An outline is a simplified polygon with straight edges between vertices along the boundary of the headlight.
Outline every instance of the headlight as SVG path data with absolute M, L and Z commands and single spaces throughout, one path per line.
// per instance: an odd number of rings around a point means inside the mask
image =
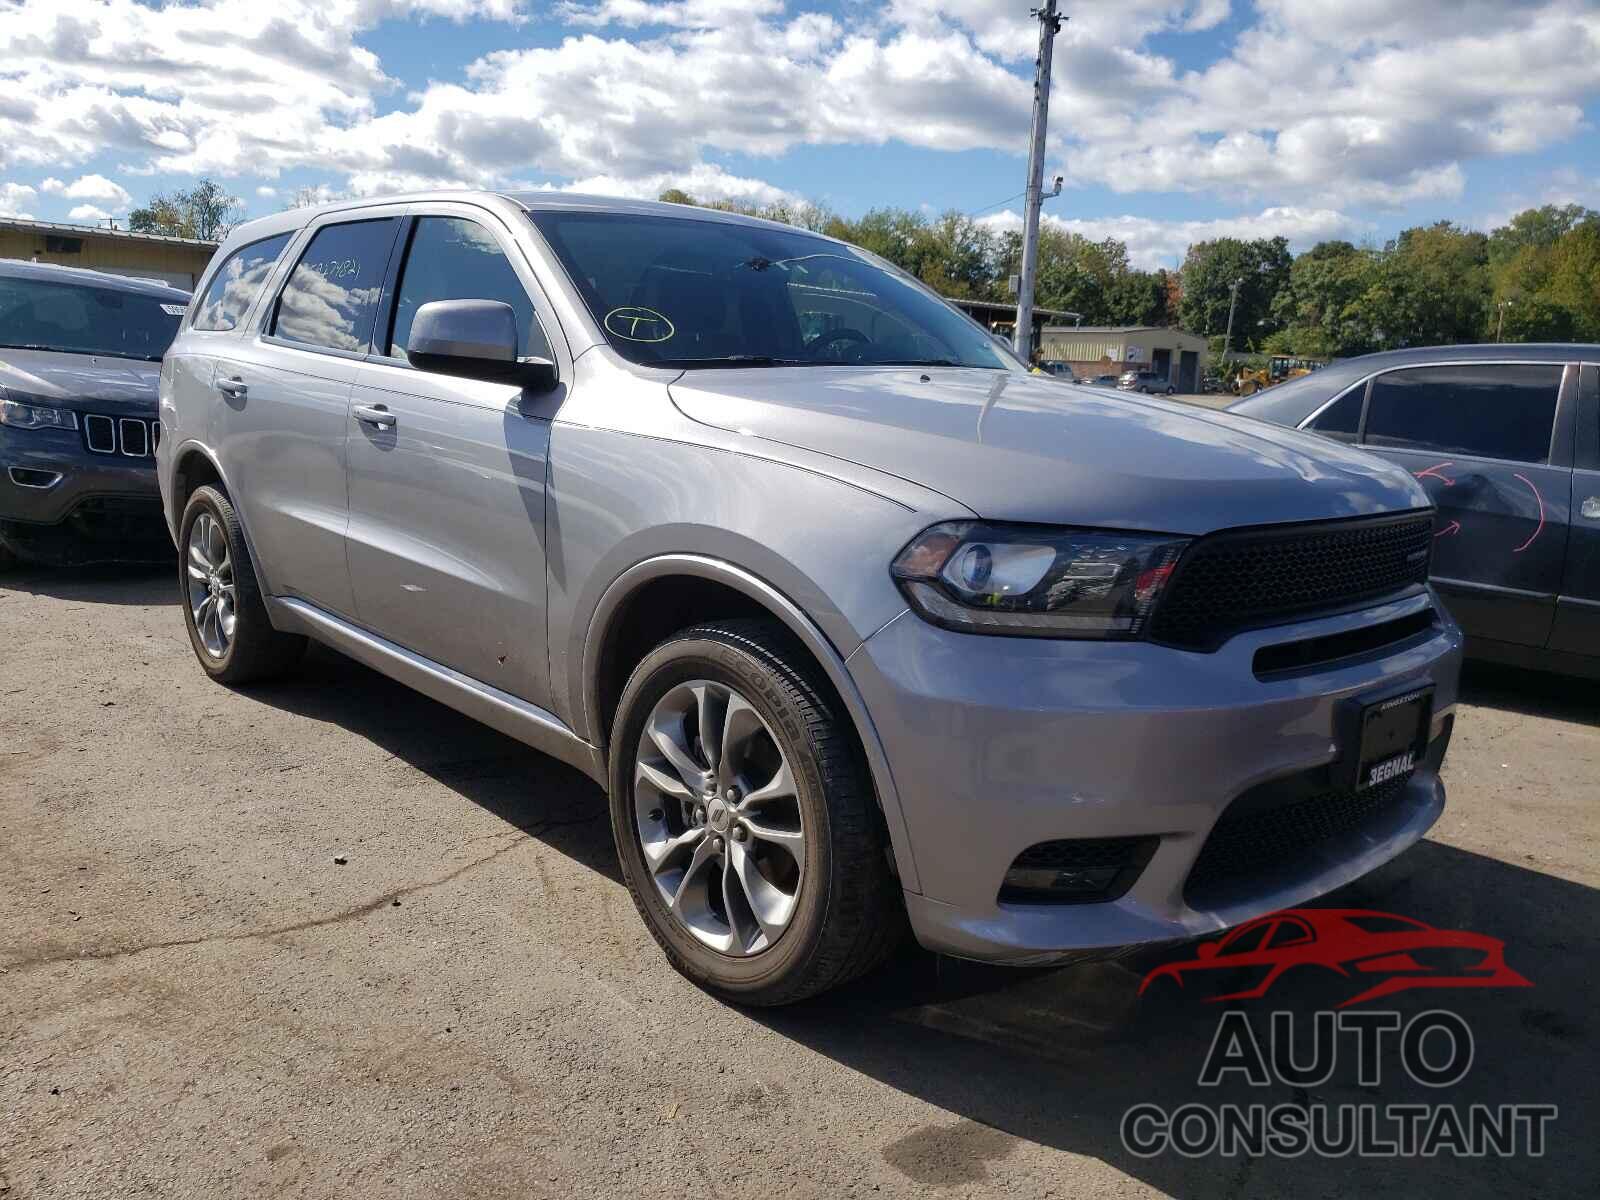
M 76 414 L 70 410 L 25 404 L 13 400 L 0 398 L 0 424 L 23 429 L 57 428 L 76 430 L 78 426 Z
M 895 559 L 891 571 L 914 609 L 936 625 L 967 632 L 1064 638 L 1137 639 L 1188 540 L 1118 532 L 956 521 L 932 527 L 913 540 Z

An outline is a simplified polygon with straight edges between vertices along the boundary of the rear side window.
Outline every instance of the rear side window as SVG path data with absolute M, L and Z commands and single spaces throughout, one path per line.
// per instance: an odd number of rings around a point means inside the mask
M 417 221 L 397 292 L 392 338 L 387 353 L 394 358 L 403 356 L 417 309 L 428 302 L 457 299 L 498 300 L 512 306 L 518 329 L 518 357 L 550 358 L 550 352 L 529 296 L 499 244 L 485 228 L 472 221 L 453 217 L 423 217 Z
M 279 338 L 318 347 L 362 353 L 368 347 L 398 219 L 383 219 L 327 225 L 314 235 L 280 295 L 272 333 Z
M 247 245 L 230 255 L 213 277 L 197 306 L 191 328 L 210 331 L 234 330 L 257 296 L 291 236 L 286 233 Z
M 1363 381 L 1337 399 L 1309 424 L 1308 428 L 1333 439 L 1353 444 L 1357 440 L 1367 384 Z
M 1559 364 L 1474 364 L 1403 369 L 1381 375 L 1372 382 L 1365 439 L 1372 446 L 1416 449 L 1532 463 L 1547 462 L 1563 365 Z

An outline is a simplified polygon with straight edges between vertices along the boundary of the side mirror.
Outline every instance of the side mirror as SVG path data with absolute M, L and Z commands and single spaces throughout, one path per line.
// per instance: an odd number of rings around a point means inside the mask
M 554 388 L 559 377 L 554 363 L 544 358 L 517 358 L 517 323 L 512 307 L 502 301 L 462 299 L 427 302 L 416 310 L 405 352 L 409 362 L 420 370 L 521 386 L 529 390 L 548 391 Z
M 1218 953 L 1220 946 L 1219 942 L 1213 941 L 1200 943 L 1196 949 L 1197 957 L 1203 960 L 1208 960 L 1214 958 Z

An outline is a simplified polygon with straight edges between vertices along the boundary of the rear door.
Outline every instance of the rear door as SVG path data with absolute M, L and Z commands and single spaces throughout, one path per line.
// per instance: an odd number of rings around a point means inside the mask
M 1366 446 L 1406 467 L 1422 482 L 1440 510 L 1432 567 L 1433 580 L 1452 613 L 1470 636 L 1542 649 L 1550 636 L 1565 562 L 1570 498 L 1570 415 L 1561 406 L 1566 367 L 1559 363 L 1470 362 L 1397 368 L 1374 377 L 1368 393 L 1362 439 Z M 1568 418 L 1565 437 L 1559 436 L 1560 417 Z
M 1566 567 L 1550 643 L 1552 650 L 1600 657 L 1600 364 L 1586 363 L 1581 368 L 1575 437 L 1571 503 L 1572 523 Z
M 329 215 L 312 226 L 296 245 L 302 247 L 281 289 L 261 319 L 257 337 L 233 344 L 234 354 L 219 361 L 212 384 L 221 395 L 216 411 L 217 441 L 245 522 L 274 593 L 301 597 L 332 612 L 353 618 L 355 612 L 345 548 L 348 513 L 345 458 L 350 389 L 361 361 L 369 351 L 380 295 L 404 209 L 392 208 Z
M 563 394 L 527 395 L 518 387 L 417 370 L 406 360 L 405 347 L 416 310 L 429 301 L 482 298 L 511 304 L 521 332 L 517 355 L 552 358 L 570 379 L 564 348 L 554 351 L 545 330 L 558 328 L 520 249 L 496 215 L 463 203 L 418 206 L 409 220 L 389 313 L 371 361 L 358 371 L 347 430 L 350 515 L 348 554 L 360 622 L 375 632 L 432 660 L 534 703 L 547 705 L 545 486 L 551 420 Z M 379 423 L 362 416 L 381 411 Z

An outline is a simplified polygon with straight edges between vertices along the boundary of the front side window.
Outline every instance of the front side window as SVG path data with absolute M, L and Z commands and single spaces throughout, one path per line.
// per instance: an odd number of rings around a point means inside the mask
M 1258 925 L 1244 928 L 1225 943 L 1220 952 L 1223 955 L 1231 955 L 1252 953 L 1261 948 L 1271 923 L 1264 922 Z
M 683 367 L 870 364 L 935 365 L 1021 370 L 1021 365 L 994 344 L 989 335 L 904 274 L 879 263 L 860 250 L 795 231 L 732 223 L 618 213 L 543 211 L 529 215 L 563 265 L 613 350 L 636 363 Z
M 369 344 L 397 221 L 396 217 L 328 225 L 315 233 L 282 291 L 271 332 L 279 338 L 316 347 L 356 352 L 365 351 Z
M 261 289 L 292 235 L 287 233 L 244 246 L 229 257 L 214 275 L 198 305 L 190 328 L 208 331 L 226 331 L 235 329 Z
M 550 358 L 550 351 L 529 296 L 508 259 L 492 235 L 474 221 L 451 217 L 423 217 L 417 221 L 397 292 L 392 336 L 386 352 L 393 357 L 403 357 L 417 309 L 427 302 L 457 299 L 478 299 L 500 301 L 510 305 L 516 315 L 519 357 Z
M 0 277 L 0 348 L 45 350 L 66 353 L 160 361 L 173 339 L 187 306 L 179 295 L 169 299 L 116 289 L 27 277 Z
M 1358 437 L 1363 406 L 1367 389 L 1364 381 L 1343 394 L 1309 423 L 1308 428 L 1333 439 L 1353 444 Z
M 1474 364 L 1401 369 L 1376 377 L 1370 390 L 1365 441 L 1372 446 L 1423 450 L 1532 463 L 1547 462 L 1563 368 L 1560 364 Z

